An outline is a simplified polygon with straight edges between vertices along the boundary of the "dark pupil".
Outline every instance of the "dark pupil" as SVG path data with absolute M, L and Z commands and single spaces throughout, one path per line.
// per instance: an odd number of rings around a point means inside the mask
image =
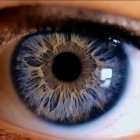
M 64 52 L 59 54 L 54 58 L 52 66 L 52 71 L 56 78 L 62 81 L 69 82 L 76 80 L 79 76 L 81 72 L 82 67 L 81 64 L 81 63 L 78 57 L 74 54 L 70 52 Z

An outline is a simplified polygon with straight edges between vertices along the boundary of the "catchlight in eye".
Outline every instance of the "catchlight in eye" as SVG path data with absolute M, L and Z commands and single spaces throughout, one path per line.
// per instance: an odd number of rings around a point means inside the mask
M 47 121 L 59 124 L 71 125 L 85 123 L 90 121 L 94 121 L 105 113 L 109 111 L 119 100 L 123 92 L 125 85 L 127 77 L 128 62 L 126 53 L 125 52 L 122 40 L 119 40 L 114 37 L 110 36 L 102 37 L 91 35 L 70 32 L 44 31 L 40 31 L 35 33 L 30 34 L 22 38 L 18 44 L 13 55 L 11 69 L 12 67 L 12 76 L 14 84 L 18 94 L 30 110 L 34 112 L 34 114 Z

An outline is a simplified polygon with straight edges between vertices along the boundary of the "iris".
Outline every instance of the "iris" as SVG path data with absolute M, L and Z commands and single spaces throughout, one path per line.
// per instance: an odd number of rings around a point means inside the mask
M 113 107 L 119 100 L 123 92 L 125 86 L 125 82 L 127 78 L 127 74 L 128 64 L 127 56 L 124 49 L 123 42 L 115 38 L 110 36 L 105 38 L 93 37 L 86 35 L 82 35 L 77 33 L 55 32 L 57 31 L 49 32 L 38 32 L 25 36 L 21 40 L 18 44 L 12 58 L 12 72 L 13 82 L 17 91 L 17 93 L 28 107 L 31 110 L 39 117 L 51 122 L 62 124 L 76 124 L 86 122 L 97 119 Z

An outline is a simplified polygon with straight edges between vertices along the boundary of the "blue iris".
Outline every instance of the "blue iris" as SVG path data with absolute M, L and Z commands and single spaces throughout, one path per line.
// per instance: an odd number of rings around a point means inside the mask
M 110 110 L 111 110 L 123 95 L 123 91 L 125 87 L 127 79 L 128 65 L 128 61 L 127 56 L 124 49 L 123 42 L 113 37 L 108 37 L 104 38 L 94 37 L 83 35 L 71 33 L 55 32 L 39 32 L 28 35 L 22 38 L 18 44 L 13 55 L 11 69 L 12 67 L 12 79 L 15 86 L 17 93 L 32 112 L 39 117 L 51 122 L 62 124 L 66 124 L 66 125 L 83 123 L 95 120 Z

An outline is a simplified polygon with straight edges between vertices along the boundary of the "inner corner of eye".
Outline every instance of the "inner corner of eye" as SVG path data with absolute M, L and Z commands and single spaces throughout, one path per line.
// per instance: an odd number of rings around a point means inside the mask
M 32 113 L 47 122 L 63 125 L 68 125 L 83 124 L 89 122 L 94 122 L 109 111 L 116 105 L 123 95 L 126 84 L 128 65 L 128 59 L 122 42 L 112 36 L 108 37 L 108 34 L 103 38 L 101 31 L 97 33 L 100 29 L 94 30 L 86 28 L 80 30 L 81 25 L 77 25 L 74 32 L 71 30 L 67 31 L 63 29 L 59 31 L 53 30 L 51 31 L 45 30 L 30 34 L 22 38 L 16 47 L 12 57 L 12 63 L 11 70 L 13 83 L 17 92 L 17 94 L 27 107 Z

